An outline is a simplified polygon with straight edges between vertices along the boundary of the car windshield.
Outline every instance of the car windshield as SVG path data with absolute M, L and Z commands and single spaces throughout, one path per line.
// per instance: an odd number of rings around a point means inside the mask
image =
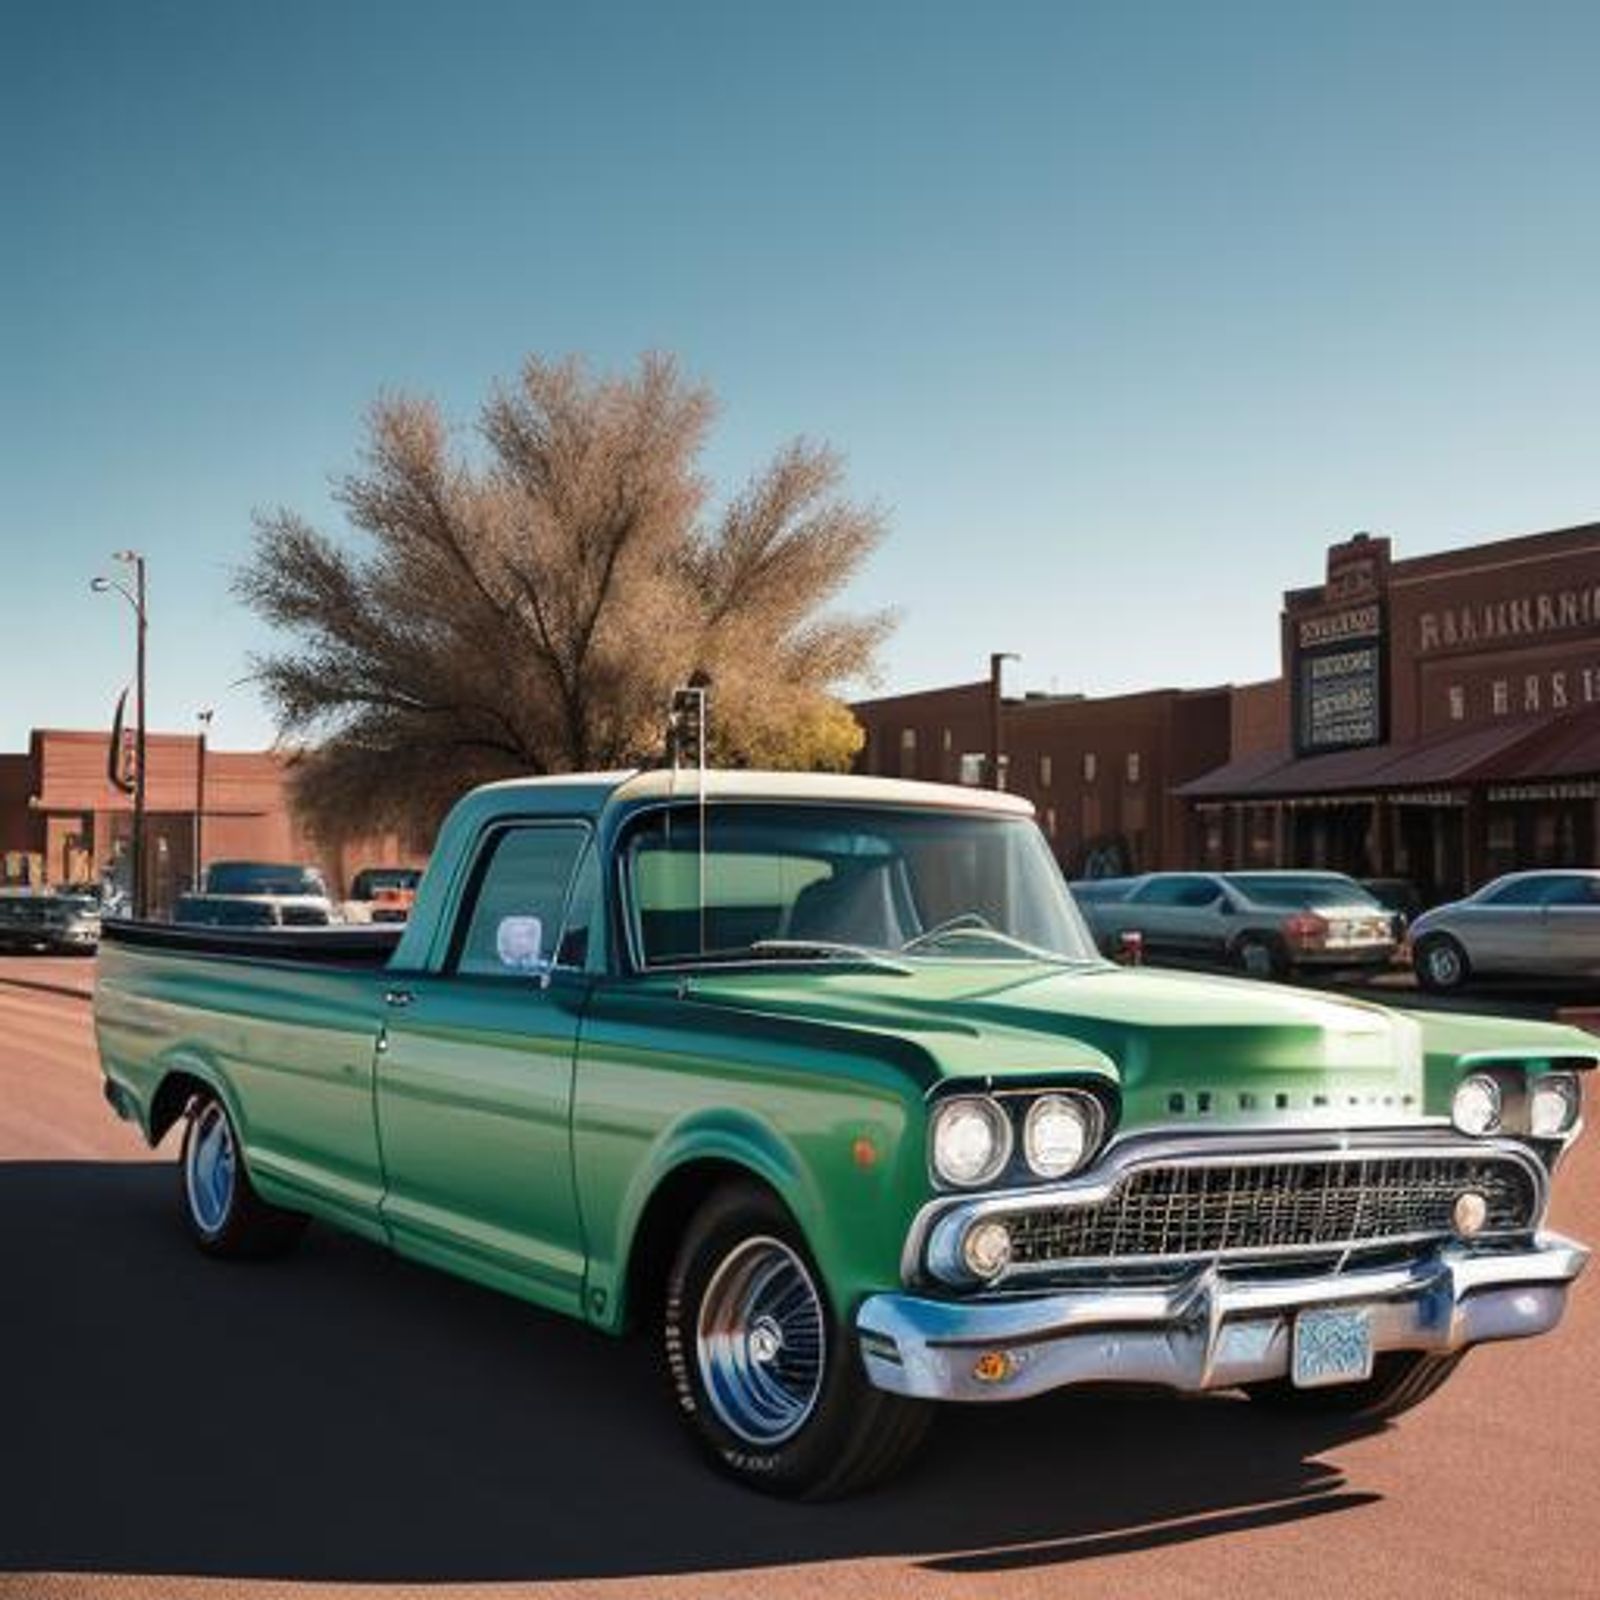
M 1257 904 L 1293 908 L 1317 908 L 1351 906 L 1381 908 L 1377 899 L 1355 881 L 1338 877 L 1276 875 L 1269 877 L 1228 876 L 1224 879 L 1235 891 Z
M 294 895 L 325 896 L 326 890 L 322 876 L 315 869 L 292 864 L 241 862 L 217 862 L 206 869 L 206 893 L 236 895 Z
M 622 845 L 630 931 L 636 955 L 644 966 L 735 960 L 864 960 L 881 962 L 944 958 L 1086 962 L 1099 959 L 1047 846 L 1032 820 L 995 814 L 861 807 L 721 803 L 707 808 L 703 855 L 698 810 L 693 805 L 652 811 L 633 824 Z

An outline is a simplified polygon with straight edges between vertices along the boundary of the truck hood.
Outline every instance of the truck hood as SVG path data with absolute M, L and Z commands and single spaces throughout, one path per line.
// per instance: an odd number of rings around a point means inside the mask
M 1422 1029 L 1416 1019 L 1365 1002 L 1230 978 L 1138 968 L 921 961 L 906 976 L 870 970 L 697 973 L 689 991 L 701 1003 L 910 1041 L 940 1078 L 1032 1081 L 1046 1075 L 1073 1074 L 1115 1084 L 1122 1095 L 1124 1126 L 1195 1116 L 1228 1121 L 1301 1117 L 1343 1125 L 1411 1120 L 1424 1111 L 1425 1063 Z

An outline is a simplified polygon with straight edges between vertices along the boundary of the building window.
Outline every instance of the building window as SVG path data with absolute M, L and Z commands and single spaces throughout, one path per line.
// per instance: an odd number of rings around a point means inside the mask
M 959 765 L 959 781 L 963 786 L 982 786 L 986 758 L 985 754 L 968 752 L 961 755 Z
M 1134 751 L 1128 753 L 1126 759 L 1126 773 L 1127 781 L 1131 784 L 1140 782 L 1142 775 L 1142 758 L 1140 752 Z
M 915 775 L 917 760 L 917 732 L 915 728 L 902 728 L 900 736 L 900 777 L 910 777 Z
M 1038 761 L 1039 783 L 1042 788 L 1052 787 L 1053 771 L 1052 757 L 1048 754 L 1042 754 Z
M 1509 685 L 1507 680 L 1495 680 L 1492 686 L 1492 704 L 1494 715 L 1505 715 L 1509 710 Z
M 1057 813 L 1055 807 L 1047 807 L 1045 813 L 1046 831 L 1053 840 L 1057 833 Z
M 1097 777 L 1097 756 L 1095 752 L 1089 751 L 1084 753 L 1082 766 L 1083 780 L 1087 782 L 1094 782 Z
M 1460 685 L 1451 685 L 1448 692 L 1449 716 L 1452 721 L 1464 721 L 1466 715 L 1465 692 L 1464 687 Z
M 952 730 L 947 727 L 942 730 L 942 749 L 945 754 L 949 754 L 953 747 L 953 737 Z

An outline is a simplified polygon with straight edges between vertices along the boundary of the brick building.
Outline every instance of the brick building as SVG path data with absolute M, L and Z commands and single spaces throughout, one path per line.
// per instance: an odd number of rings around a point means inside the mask
M 1326 866 L 1359 874 L 1410 877 L 1428 899 L 1448 898 L 1512 867 L 1594 864 L 1600 840 L 1600 525 L 1588 525 L 1403 560 L 1394 559 L 1389 539 L 1360 536 L 1329 549 L 1324 582 L 1285 594 L 1281 617 L 1282 683 L 1239 692 L 1230 762 L 1181 788 L 1191 814 L 1191 853 L 1201 865 Z
M 198 841 L 201 860 L 244 859 L 309 862 L 321 867 L 333 893 L 341 894 L 360 866 L 416 861 L 397 838 L 351 839 L 335 850 L 318 846 L 298 829 L 288 801 L 286 759 L 275 752 L 206 751 L 203 800 L 199 792 L 199 740 L 195 736 L 153 733 L 148 737 L 147 828 L 152 906 L 159 913 L 192 883 Z M 95 881 L 125 859 L 131 837 L 132 801 L 108 781 L 106 733 L 43 729 L 32 732 L 26 753 L 0 755 L 0 882 L 56 885 Z
M 1185 851 L 1184 810 L 1173 790 L 1226 760 L 1232 746 L 1231 695 L 1229 689 L 1161 690 L 1094 699 L 1076 695 L 1031 695 L 994 701 L 988 680 L 859 702 L 852 709 L 868 735 L 856 767 L 866 773 L 954 783 L 987 784 L 990 746 L 998 716 L 1002 759 L 1001 786 L 1032 799 L 1051 845 L 1070 876 L 1182 866 Z

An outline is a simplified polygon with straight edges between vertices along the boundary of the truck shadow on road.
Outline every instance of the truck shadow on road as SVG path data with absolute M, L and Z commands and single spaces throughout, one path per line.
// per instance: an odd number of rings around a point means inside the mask
M 315 1227 L 290 1259 L 259 1266 L 207 1263 L 179 1234 L 171 1164 L 14 1163 L 0 1165 L 0 1266 L 7 1293 L 0 1325 L 0 1571 L 103 1571 L 347 1581 L 565 1579 L 720 1570 L 873 1555 L 908 1556 L 938 1570 L 971 1572 L 1062 1563 L 1342 1511 L 1371 1501 L 1315 1457 L 1358 1431 L 1350 1424 L 1281 1419 L 1232 1400 L 1093 1394 L 947 1414 L 920 1464 L 902 1480 L 869 1497 L 824 1507 L 773 1503 L 723 1483 L 703 1467 L 680 1435 L 642 1341 L 625 1345 Z

